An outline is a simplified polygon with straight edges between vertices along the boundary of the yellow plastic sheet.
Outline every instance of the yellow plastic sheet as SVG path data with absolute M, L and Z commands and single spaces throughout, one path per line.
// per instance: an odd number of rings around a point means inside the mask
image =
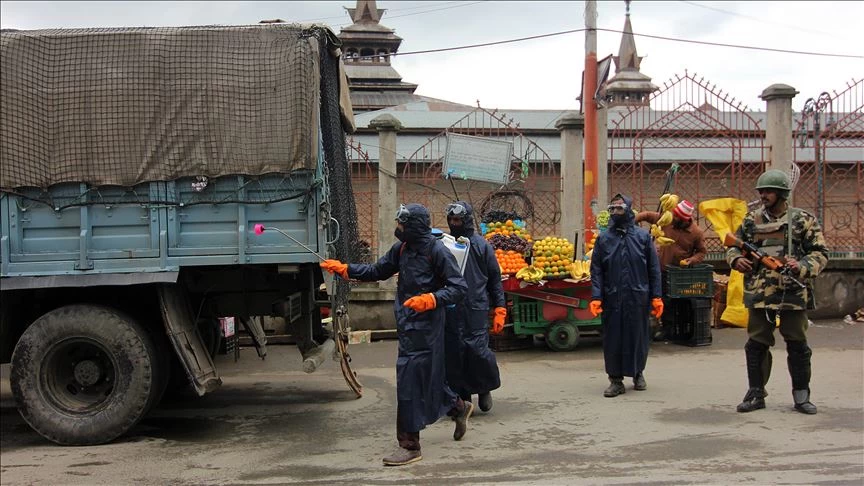
M 732 198 L 722 198 L 699 202 L 699 213 L 708 219 L 722 241 L 727 233 L 735 232 L 741 224 L 747 212 L 747 205 L 745 201 Z M 748 317 L 748 311 L 743 302 L 744 284 L 743 274 L 732 269 L 727 289 L 726 307 L 721 317 L 722 322 L 738 327 L 747 327 Z

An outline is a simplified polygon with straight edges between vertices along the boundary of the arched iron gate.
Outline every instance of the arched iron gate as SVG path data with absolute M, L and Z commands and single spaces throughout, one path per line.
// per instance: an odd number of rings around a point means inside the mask
M 431 138 L 408 157 L 400 169 L 399 196 L 402 202 L 418 202 L 425 205 L 431 211 L 433 227 L 447 229 L 445 206 L 457 198 L 471 202 L 479 216 L 482 208 L 515 211 L 525 218 L 529 230 L 534 237 L 540 237 L 557 234 L 560 217 L 560 198 L 561 186 L 558 168 L 543 149 L 522 133 L 518 126 L 503 113 L 478 107 L 437 135 Z M 513 142 L 513 156 L 509 183 L 503 186 L 497 186 L 492 183 L 442 178 L 443 161 L 446 151 L 448 133 L 478 136 Z
M 817 216 L 821 207 L 824 217 L 821 222 L 829 248 L 835 252 L 864 252 L 864 175 L 864 79 L 857 81 L 853 79 L 842 92 L 833 91 L 828 96 L 830 103 L 826 110 L 801 116 L 796 127 L 794 149 L 794 161 L 800 171 L 794 194 L 794 204 Z M 815 150 L 818 145 L 821 164 L 817 164 Z M 814 121 L 818 115 L 820 128 L 817 133 Z M 819 184 L 820 168 L 823 184 Z
M 680 169 L 675 179 L 674 192 L 696 204 L 702 200 L 724 197 L 734 197 L 746 200 L 752 199 L 755 180 L 764 170 L 768 153 L 760 120 L 755 119 L 743 104 L 696 74 L 686 72 L 683 76 L 676 75 L 650 96 L 648 106 L 632 106 L 621 109 L 610 108 L 613 127 L 609 140 L 609 172 L 610 194 L 623 193 L 632 196 L 636 210 L 655 210 L 665 181 L 665 173 L 673 163 L 679 163 Z M 722 251 L 722 245 L 706 221 L 702 220 L 697 213 L 697 220 L 706 230 L 708 251 Z
M 359 141 L 350 136 L 346 141 L 346 154 L 351 168 L 352 186 L 354 194 L 358 222 L 359 243 L 363 248 L 361 254 L 365 256 L 359 263 L 370 263 L 376 260 L 378 240 L 377 230 L 378 226 L 378 187 L 377 166 L 370 163 L 368 152 L 364 149 Z

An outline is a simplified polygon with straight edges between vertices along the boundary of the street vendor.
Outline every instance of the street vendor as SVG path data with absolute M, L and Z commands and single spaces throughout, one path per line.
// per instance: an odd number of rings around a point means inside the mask
M 463 275 L 468 286 L 468 291 L 463 301 L 447 308 L 445 332 L 445 355 L 448 385 L 466 402 L 470 402 L 473 394 L 477 394 L 479 408 L 485 412 L 492 408 L 492 391 L 500 387 L 500 375 L 495 355 L 489 346 L 489 311 L 494 308 L 493 333 L 502 333 L 506 316 L 505 298 L 502 286 L 500 266 L 496 258 L 495 250 L 483 236 L 475 233 L 473 209 L 469 203 L 457 200 L 446 208 L 447 220 L 451 235 L 456 238 L 464 237 L 469 239 L 469 251 Z
M 702 262 L 707 254 L 703 232 L 693 221 L 694 206 L 688 200 L 681 200 L 672 210 L 672 222 L 660 228 L 667 237 L 675 241 L 671 244 L 663 246 L 658 245 L 657 249 L 659 258 L 661 271 L 665 272 L 666 265 L 685 266 L 691 266 Z M 650 211 L 639 212 L 635 220 L 637 224 L 643 221 L 655 224 L 661 219 L 661 213 Z

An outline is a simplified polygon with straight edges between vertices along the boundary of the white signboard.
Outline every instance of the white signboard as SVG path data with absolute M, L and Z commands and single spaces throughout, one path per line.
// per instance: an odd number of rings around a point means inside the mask
M 447 147 L 443 165 L 442 175 L 446 178 L 469 179 L 503 184 L 507 183 L 512 156 L 512 142 L 479 137 L 447 133 Z

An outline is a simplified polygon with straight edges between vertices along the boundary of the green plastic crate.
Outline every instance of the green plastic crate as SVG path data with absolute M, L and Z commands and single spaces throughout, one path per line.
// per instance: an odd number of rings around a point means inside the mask
M 703 264 L 690 267 L 680 267 L 671 265 L 667 265 L 666 270 L 666 287 L 668 290 L 667 298 L 687 298 L 706 297 L 713 298 L 714 293 L 713 284 L 713 269 L 712 265 Z

